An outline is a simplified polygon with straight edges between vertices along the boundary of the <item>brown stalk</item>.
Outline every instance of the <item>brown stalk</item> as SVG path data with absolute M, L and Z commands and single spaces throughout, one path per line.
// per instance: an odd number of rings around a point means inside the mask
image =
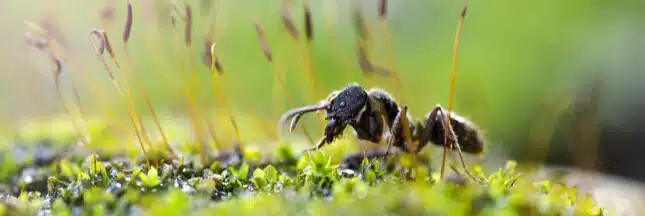
M 128 42 L 130 35 L 132 27 L 133 22 L 132 5 L 130 0 L 128 0 L 127 7 L 127 12 L 126 21 L 123 33 L 123 42 L 126 43 Z
M 208 19 L 210 22 L 209 26 L 203 41 L 203 54 L 202 58 L 203 62 L 211 73 L 213 73 L 213 67 L 217 70 L 217 75 L 222 75 L 223 71 L 221 65 L 217 56 L 214 56 L 212 46 L 214 43 L 211 38 L 212 38 L 212 31 L 214 31 L 214 13 L 210 13 Z M 220 142 L 217 137 L 215 133 L 215 128 L 210 120 L 206 120 L 207 127 L 209 131 L 212 140 L 214 144 L 215 149 L 221 150 Z M 216 88 L 222 88 L 219 86 L 213 86 Z M 235 127 L 238 125 L 234 124 L 232 125 Z M 216 95 L 220 92 L 215 92 Z M 213 74 L 211 74 L 211 76 L 216 76 Z M 213 66 L 213 62 L 216 64 Z M 212 82 L 215 83 L 215 80 Z M 215 79 L 215 77 L 212 78 Z
M 409 152 L 409 153 L 412 157 L 413 169 L 414 169 L 415 177 L 416 179 L 418 176 L 418 167 L 417 160 L 415 152 L 417 152 L 416 149 L 418 145 L 414 142 L 412 140 L 409 125 L 407 112 L 408 108 L 406 104 L 405 103 L 402 107 L 400 112 L 401 116 L 401 120 L 403 132 L 405 140 L 405 142 L 414 145 L 413 148 L 408 148 Z
M 187 50 L 189 53 L 191 69 L 191 86 L 195 88 L 195 97 L 201 97 L 202 87 L 197 81 L 197 73 L 196 58 L 194 53 L 194 49 L 192 41 L 192 31 L 193 19 L 191 6 L 189 5 L 187 0 L 184 0 L 185 16 L 184 37 L 186 45 L 188 48 Z M 206 160 L 206 156 L 204 150 L 204 145 L 203 140 L 200 144 L 200 157 L 203 164 Z M 197 110 L 197 116 L 203 116 L 203 119 L 207 122 L 207 126 L 212 126 L 211 119 L 207 116 L 201 115 L 201 111 Z M 213 134 L 215 130 L 211 127 L 208 127 L 210 133 Z
M 220 61 L 219 60 L 216 55 L 214 58 L 213 57 L 211 51 L 211 46 L 214 42 L 208 37 L 205 37 L 204 42 L 203 61 L 204 63 L 210 71 L 212 71 L 213 63 L 213 59 L 214 59 L 215 63 L 214 65 L 216 70 L 219 75 L 222 75 L 224 71 Z
M 130 86 L 127 81 L 126 77 L 123 77 L 122 79 L 125 90 L 127 96 L 130 101 L 131 110 L 135 118 L 138 122 L 142 132 L 141 131 L 142 136 L 150 149 L 152 149 L 152 145 L 146 129 L 141 116 L 138 112 L 136 108 L 136 103 L 131 90 Z M 102 29 L 101 33 L 103 37 L 105 48 L 109 55 L 112 61 L 116 67 L 117 76 L 122 77 L 121 68 L 120 64 L 119 64 L 115 53 L 111 45 L 107 32 Z
M 237 123 L 233 114 L 233 112 L 227 98 L 224 93 L 222 86 L 223 82 L 216 78 L 221 77 L 221 72 L 218 71 L 218 68 L 215 63 L 217 62 L 217 56 L 215 50 L 215 42 L 211 46 L 210 51 L 213 65 L 211 67 L 211 74 L 213 77 L 213 84 L 217 89 L 219 93 L 218 95 L 220 99 L 223 103 L 228 112 L 230 122 L 235 132 L 236 137 L 238 142 L 242 143 L 242 141 Z
M 67 39 L 64 36 L 59 26 L 58 21 L 53 17 L 47 17 L 40 20 L 40 25 L 44 31 L 45 31 L 43 35 L 47 37 L 51 42 L 50 46 L 54 52 L 55 49 L 67 47 L 68 43 Z M 57 53 L 57 57 L 63 62 L 67 58 L 61 53 Z
M 41 24 L 37 24 L 26 20 L 25 23 L 28 27 L 42 36 L 42 38 L 34 36 L 31 32 L 26 32 L 25 37 L 29 43 L 44 51 L 50 52 L 60 61 L 62 65 L 68 65 L 73 67 L 73 64 L 66 64 L 69 57 L 66 56 L 65 50 L 67 43 L 67 41 L 60 30 L 56 21 L 50 17 L 41 20 Z M 81 100 L 79 89 L 74 77 L 70 75 L 68 79 L 70 81 L 76 104 L 78 107 L 81 119 L 83 123 L 86 123 L 86 115 L 85 108 Z M 104 98 L 102 97 L 98 97 L 94 86 L 86 82 L 88 88 L 92 96 L 91 98 Z M 80 127 L 85 129 L 86 138 L 85 141 L 90 143 L 91 137 L 86 126 L 84 127 Z M 107 113 L 112 113 L 111 110 L 106 108 Z M 69 71 L 82 71 L 77 68 L 74 70 Z
M 458 24 L 456 34 L 454 41 L 453 53 L 452 72 L 450 93 L 449 102 L 447 112 L 447 118 L 445 127 L 444 146 L 443 150 L 442 163 L 440 173 L 440 177 L 443 178 L 444 174 L 446 154 L 446 148 L 448 144 L 449 129 L 451 128 L 450 122 L 453 103 L 455 91 L 455 84 L 458 65 L 459 49 L 459 44 L 464 21 L 467 12 L 468 2 L 465 2 L 463 9 L 459 16 L 458 20 Z M 453 142 L 449 144 L 450 149 L 452 149 Z
M 374 64 L 368 59 L 367 52 L 363 44 L 361 44 L 359 40 L 357 43 L 357 55 L 358 63 L 359 67 L 363 73 L 363 75 L 369 76 L 374 74 L 382 76 L 387 77 L 391 76 L 392 72 L 391 71 L 387 69 Z
M 27 44 L 33 46 L 49 56 L 52 62 L 52 71 L 54 76 L 54 80 L 55 86 L 59 100 L 65 111 L 67 115 L 71 118 L 77 134 L 77 138 L 85 142 L 89 142 L 88 141 L 87 135 L 78 124 L 68 104 L 65 100 L 61 90 L 60 80 L 60 76 L 62 72 L 62 62 L 58 56 L 53 52 L 50 46 L 50 42 L 56 42 L 55 39 L 48 39 L 35 36 L 30 32 L 25 32 L 24 38 L 25 38 Z M 76 85 L 73 78 L 69 77 L 72 84 L 73 91 L 75 95 L 76 102 L 79 107 L 79 111 L 81 116 L 81 120 L 85 121 L 84 111 Z M 41 31 L 42 34 L 46 33 L 46 31 Z M 41 26 L 33 25 L 39 28 Z
M 359 37 L 360 41 L 365 41 L 369 40 L 369 30 L 366 25 L 362 9 L 362 7 L 356 6 L 355 6 L 353 10 L 353 18 L 355 30 Z
M 265 56 L 270 63 L 273 63 L 273 58 L 269 47 L 266 38 L 264 31 L 262 27 L 257 21 L 255 19 L 253 23 L 256 29 L 257 34 L 260 41 L 261 46 L 263 50 L 263 52 Z
M 118 81 L 114 76 L 114 74 L 108 65 L 104 58 L 103 51 L 104 48 L 109 47 L 109 42 L 108 42 L 106 33 L 102 30 L 98 29 L 94 29 L 89 32 L 88 36 L 95 35 L 99 40 L 101 45 L 97 48 L 93 43 L 91 43 L 97 57 L 100 60 L 113 83 L 117 91 L 126 104 L 126 108 L 128 111 L 128 116 L 132 125 L 138 140 L 141 149 L 143 153 L 146 160 L 147 167 L 149 168 L 150 164 L 148 156 L 146 151 L 140 134 L 137 125 L 133 116 L 132 107 L 128 105 L 126 98 L 122 90 Z
M 167 138 L 160 121 L 157 116 L 147 91 L 144 86 L 141 78 L 137 72 L 133 71 L 134 76 L 137 83 L 138 88 L 143 97 L 148 109 L 152 116 L 156 126 L 162 138 L 163 143 L 166 150 L 173 155 L 176 155 Z M 126 21 L 123 34 L 123 41 L 124 51 L 126 56 L 126 60 L 128 65 L 132 65 L 132 61 L 128 51 L 127 43 L 130 37 L 133 21 L 132 6 L 131 1 L 128 1 L 127 8 L 127 14 Z M 143 133 L 146 133 L 143 121 L 140 120 L 141 127 Z
M 313 68 L 311 60 L 311 53 L 313 41 L 313 22 L 308 0 L 304 0 L 303 4 L 304 12 L 304 25 L 306 37 L 307 41 L 299 43 L 300 47 L 301 56 L 301 60 L 306 71 L 309 79 L 309 86 L 311 97 L 316 98 L 322 97 L 320 90 L 322 86 L 317 82 L 317 76 Z M 318 127 L 323 128 L 323 123 L 320 119 L 317 121 Z
M 362 4 L 359 2 L 354 4 L 353 9 L 352 15 L 353 23 L 357 37 L 357 49 L 358 65 L 366 82 L 370 83 L 372 81 L 369 76 L 373 74 L 376 69 L 375 65 L 369 60 L 369 55 L 368 42 L 370 38 L 370 32 L 364 18 L 363 9 Z
M 195 97 L 193 93 L 193 86 L 191 82 L 190 75 L 186 70 L 185 66 L 183 61 L 181 61 L 180 68 L 182 72 L 184 78 L 185 86 L 185 92 L 188 104 L 189 116 L 193 125 L 195 133 L 196 139 L 198 140 L 200 148 L 200 158 L 203 163 L 207 159 L 203 149 L 203 137 L 201 133 L 200 125 L 198 119 L 198 113 L 195 100 Z M 175 42 L 175 46 L 177 49 L 181 49 L 179 39 L 179 35 L 176 26 L 176 20 L 175 15 L 171 16 L 171 20 L 173 39 Z M 175 12 L 180 15 L 178 7 L 174 3 Z M 184 18 L 185 22 L 187 20 Z
M 135 117 L 131 117 L 138 122 L 141 131 L 140 135 L 146 143 L 150 149 L 152 149 L 152 145 L 146 129 L 141 116 L 138 112 L 136 108 L 136 103 L 133 95 L 126 78 L 123 76 L 123 85 L 126 91 L 129 102 L 129 111 Z M 95 35 L 101 39 L 101 44 L 108 53 L 112 61 L 116 67 L 117 76 L 121 77 L 122 76 L 120 63 L 119 65 L 116 55 L 112 47 L 108 36 L 105 30 L 95 29 L 89 33 Z M 110 69 L 108 72 L 113 80 L 116 81 L 116 78 Z M 119 84 L 115 82 L 115 86 L 119 86 Z M 138 130 L 135 122 L 135 129 Z M 125 101 L 125 94 L 124 99 Z M 98 49 L 101 50 L 101 48 Z
M 241 139 L 238 126 L 223 89 L 224 83 L 219 81 L 217 78 L 223 76 L 224 72 L 222 65 L 218 57 L 215 53 L 214 41 L 213 41 L 215 28 L 215 20 L 216 13 L 215 12 L 207 14 L 209 22 L 203 43 L 203 59 L 204 63 L 211 73 L 214 93 L 223 103 L 228 112 L 230 122 L 235 132 L 238 143 L 241 143 Z M 216 149 L 221 149 L 220 141 L 216 138 L 215 129 L 212 123 L 207 118 L 207 122 L 210 133 Z
M 114 20 L 114 17 L 116 9 L 114 5 L 114 0 L 107 0 L 105 4 L 100 10 L 100 17 L 102 22 L 106 23 L 111 21 Z
M 79 109 L 79 112 L 81 116 L 81 118 L 85 123 L 86 116 L 85 109 L 82 103 L 81 102 L 80 93 L 79 93 L 77 85 L 74 79 L 70 79 L 72 87 L 72 92 L 73 90 L 75 100 L 77 105 Z
M 281 69 L 280 71 L 277 67 L 277 63 L 273 62 L 273 58 L 263 29 L 259 22 L 254 18 L 253 23 L 256 29 L 257 34 L 265 56 L 270 64 L 272 65 L 272 69 L 275 77 L 283 91 L 285 96 L 287 97 L 291 106 L 295 106 L 295 102 L 288 92 L 286 85 L 283 80 L 280 74 Z M 310 142 L 313 143 L 313 140 L 307 129 L 303 123 L 303 129 Z
M 350 61 L 346 58 L 340 56 L 345 55 L 339 50 L 337 42 L 339 40 L 337 32 L 335 29 L 335 22 L 338 17 L 337 10 L 337 4 L 336 0 L 331 1 L 327 1 L 324 3 L 330 4 L 334 4 L 334 7 L 329 11 L 325 10 L 324 21 L 324 28 L 328 35 L 328 42 L 330 43 L 329 47 L 332 49 L 332 53 L 336 56 L 340 58 L 342 68 L 340 69 L 343 71 L 349 71 L 350 65 L 351 65 Z M 333 22 L 329 20 L 333 18 Z
M 186 0 L 185 3 L 185 21 L 186 19 L 185 26 L 185 39 L 184 37 L 186 45 L 191 46 L 192 46 L 192 10 L 190 6 L 190 4 L 189 6 Z
M 200 3 L 200 7 L 198 7 L 202 10 L 199 12 L 203 15 L 208 14 L 210 14 L 213 6 L 213 3 L 216 1 L 210 0 L 201 0 Z
M 63 94 L 61 90 L 60 80 L 60 76 L 62 73 L 62 64 L 60 60 L 54 55 L 50 53 L 50 57 L 52 62 L 52 70 L 54 74 L 54 81 L 57 94 L 58 97 L 61 102 L 61 104 L 68 115 L 73 120 L 73 124 L 77 132 L 77 137 L 83 139 L 81 140 L 87 141 L 83 135 L 81 131 L 81 127 L 77 124 L 75 119 L 71 113 L 71 109 L 68 104 L 65 100 Z
M 388 25 L 387 16 L 388 0 L 380 0 L 379 5 L 379 17 L 381 29 L 383 33 L 385 42 L 387 47 L 388 59 L 388 65 L 391 70 L 390 76 L 394 79 L 394 83 L 396 88 L 399 92 L 404 92 L 402 89 L 403 86 L 401 82 L 398 74 L 396 71 L 396 64 L 394 54 L 393 47 L 389 30 Z M 405 94 L 401 95 L 398 95 L 397 98 L 400 98 L 400 101 L 404 101 Z
M 388 1 L 386 0 L 379 0 L 379 17 L 381 20 L 385 20 L 387 18 L 388 6 Z
M 299 32 L 291 16 L 290 12 L 289 7 L 285 2 L 286 1 L 282 1 L 280 13 L 284 26 L 292 38 L 292 39 L 297 40 L 299 37 Z
M 360 69 L 363 74 L 367 75 L 373 72 L 374 70 L 373 65 L 369 60 L 367 56 L 367 52 L 365 48 L 361 42 L 357 40 L 357 54 L 358 64 Z
M 180 8 L 176 2 L 175 0 L 172 0 L 171 3 L 172 4 L 173 12 L 177 14 L 177 15 L 181 17 L 179 18 L 185 19 L 185 16 L 183 16 Z M 173 18 L 174 20 L 174 17 Z
M 214 18 L 214 13 L 209 13 L 206 19 L 211 21 L 207 28 L 207 32 L 204 38 L 203 43 L 203 53 L 202 60 L 208 69 L 212 72 L 212 67 L 220 67 L 221 70 L 221 64 L 219 63 L 219 59 L 215 59 L 216 64 L 217 65 L 213 66 L 213 56 L 211 53 L 211 49 L 210 45 L 213 43 L 209 36 L 212 35 Z M 210 119 L 206 118 L 206 125 L 215 148 L 216 149 L 220 150 L 221 148 L 220 142 L 216 135 L 216 131 L 214 126 Z M 218 72 L 221 73 L 223 72 Z
M 309 45 L 313 40 L 313 28 L 312 15 L 310 10 L 308 1 L 305 0 L 303 7 L 305 12 L 304 13 L 305 35 L 307 39 L 307 43 L 304 45 L 299 43 L 299 49 L 301 61 L 302 61 L 308 76 L 309 76 L 309 81 L 308 86 L 310 90 L 311 97 L 317 98 L 319 95 L 318 89 L 316 85 L 315 76 L 311 65 L 310 58 L 310 49 Z M 281 17 L 285 26 L 287 31 L 294 40 L 299 41 L 299 33 L 290 15 L 287 4 L 284 0 L 281 7 Z
M 310 44 L 313 40 L 313 24 L 311 11 L 307 0 L 305 0 L 304 3 L 304 11 L 305 27 L 305 31 L 307 40 Z

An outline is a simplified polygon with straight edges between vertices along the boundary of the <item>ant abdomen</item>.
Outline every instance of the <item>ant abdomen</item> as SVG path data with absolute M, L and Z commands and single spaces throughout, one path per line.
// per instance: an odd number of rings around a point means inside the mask
M 478 130 L 475 125 L 474 125 L 467 120 L 460 116 L 453 113 L 451 113 L 450 120 L 450 125 L 457 137 L 457 142 L 463 152 L 474 154 L 479 154 L 483 153 L 484 147 L 484 142 L 483 138 Z M 441 120 L 439 116 L 435 117 L 432 121 L 436 122 L 432 126 L 432 133 L 430 136 L 430 140 L 433 144 L 443 146 L 445 141 L 445 125 L 441 124 Z M 448 143 L 454 143 L 453 141 Z

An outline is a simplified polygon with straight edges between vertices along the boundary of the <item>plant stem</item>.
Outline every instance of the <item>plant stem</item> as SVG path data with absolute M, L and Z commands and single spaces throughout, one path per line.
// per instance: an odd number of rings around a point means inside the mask
M 457 72 L 458 65 L 459 49 L 459 45 L 461 33 L 467 9 L 468 4 L 466 2 L 459 17 L 456 34 L 454 41 L 453 52 L 452 71 L 450 91 L 449 102 L 446 116 L 447 118 L 445 128 L 444 145 L 443 150 L 442 163 L 440 172 L 440 176 L 442 179 L 444 175 L 446 152 L 446 148 L 448 144 L 449 129 L 451 128 L 451 112 L 453 105 L 455 90 L 455 84 Z M 453 142 L 448 146 L 452 149 Z

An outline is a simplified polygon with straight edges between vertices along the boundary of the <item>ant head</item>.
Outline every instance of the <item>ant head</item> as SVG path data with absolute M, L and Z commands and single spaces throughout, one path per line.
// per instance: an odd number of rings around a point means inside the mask
M 281 125 L 286 124 L 288 119 L 293 118 L 290 125 L 290 132 L 294 129 L 301 116 L 306 113 L 315 112 L 322 110 L 326 110 L 326 115 L 325 119 L 329 121 L 325 129 L 325 133 L 329 138 L 340 134 L 347 125 L 360 114 L 362 110 L 368 102 L 369 98 L 368 94 L 363 88 L 356 84 L 352 84 L 342 90 L 331 93 L 328 98 L 318 105 L 312 105 L 290 110 L 281 117 Z
M 340 91 L 335 92 L 331 94 L 325 107 L 326 113 L 325 119 L 329 121 L 325 128 L 325 137 L 327 137 L 327 142 L 331 142 L 332 138 L 339 136 L 350 122 L 358 116 L 364 108 L 368 101 L 368 94 L 363 88 L 356 84 L 352 84 Z
M 326 108 L 326 115 L 325 119 L 334 121 L 339 124 L 345 124 L 349 121 L 353 119 L 358 115 L 368 102 L 368 94 L 363 88 L 356 84 L 352 84 L 347 87 L 333 96 L 329 102 Z

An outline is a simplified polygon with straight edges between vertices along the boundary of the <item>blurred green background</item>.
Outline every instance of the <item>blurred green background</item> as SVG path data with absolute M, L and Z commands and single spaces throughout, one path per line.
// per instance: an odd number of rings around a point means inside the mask
M 537 1 L 471 0 L 462 35 L 454 110 L 476 123 L 486 132 L 491 152 L 529 159 L 553 153 L 556 162 L 568 163 L 573 151 L 585 155 L 594 155 L 603 148 L 594 147 L 600 133 L 586 128 L 583 141 L 552 140 L 552 134 L 556 134 L 562 113 L 569 113 L 576 120 L 592 118 L 576 117 L 575 101 L 585 101 L 590 90 L 584 84 L 594 80 L 602 80 L 602 95 L 593 122 L 603 128 L 612 127 L 616 133 L 625 132 L 636 137 L 630 141 L 607 140 L 608 150 L 641 147 L 639 104 L 643 104 L 642 92 L 645 79 L 645 1 L 631 0 L 602 1 L 598 0 L 545 0 Z M 288 90 L 298 107 L 315 103 L 331 92 L 354 82 L 370 87 L 383 88 L 408 105 L 414 118 L 423 118 L 437 103 L 447 107 L 450 85 L 452 50 L 458 15 L 463 7 L 463 1 L 390 1 L 388 23 L 397 71 L 403 85 L 397 89 L 393 78 L 364 77 L 358 68 L 355 47 L 356 35 L 352 18 L 353 5 L 360 1 L 326 0 L 309 0 L 314 19 L 314 40 L 309 49 L 312 67 L 320 85 L 316 97 L 310 97 L 302 59 L 302 42 L 290 38 L 280 19 L 280 0 L 195 0 L 189 1 L 193 8 L 194 59 L 207 107 L 223 111 L 216 115 L 218 137 L 232 138 L 223 104 L 215 98 L 208 68 L 202 63 L 203 41 L 209 26 L 214 20 L 214 38 L 217 43 L 217 54 L 224 68 L 224 90 L 240 122 L 242 136 L 249 141 L 261 141 L 268 137 L 263 128 L 273 130 L 280 113 L 273 110 L 272 89 L 274 70 L 264 57 L 252 21 L 256 17 L 263 26 L 278 69 L 285 74 Z M 49 25 L 60 35 L 66 56 L 62 79 L 68 101 L 73 103 L 70 85 L 70 76 L 76 81 L 88 116 L 101 116 L 127 124 L 124 106 L 92 50 L 88 33 L 93 27 L 107 29 L 120 62 L 126 62 L 121 37 L 125 18 L 126 0 L 110 1 L 1 1 L 0 50 L 0 118 L 7 134 L 14 133 L 24 121 L 64 113 L 54 91 L 50 64 L 46 55 L 24 43 L 25 20 Z M 187 113 L 181 67 L 182 63 L 190 72 L 189 55 L 183 43 L 183 22 L 177 21 L 180 49 L 176 45 L 170 25 L 171 1 L 135 0 L 133 4 L 134 23 L 128 48 L 137 73 L 141 73 L 155 107 L 161 115 L 173 118 L 185 117 Z M 376 0 L 362 0 L 365 19 L 371 28 L 370 59 L 378 65 L 387 66 L 387 45 L 378 21 Z M 302 9 L 300 1 L 293 1 L 292 16 L 303 34 Z M 321 134 L 313 118 L 305 118 L 306 125 L 315 137 Z M 114 7 L 113 20 L 101 20 L 101 8 Z M 139 111 L 146 114 L 144 101 L 138 100 Z M 282 111 L 293 107 L 285 102 Z M 550 143 L 560 147 L 549 150 Z M 155 131 L 151 123 L 147 130 Z M 109 110 L 117 114 L 110 117 Z

